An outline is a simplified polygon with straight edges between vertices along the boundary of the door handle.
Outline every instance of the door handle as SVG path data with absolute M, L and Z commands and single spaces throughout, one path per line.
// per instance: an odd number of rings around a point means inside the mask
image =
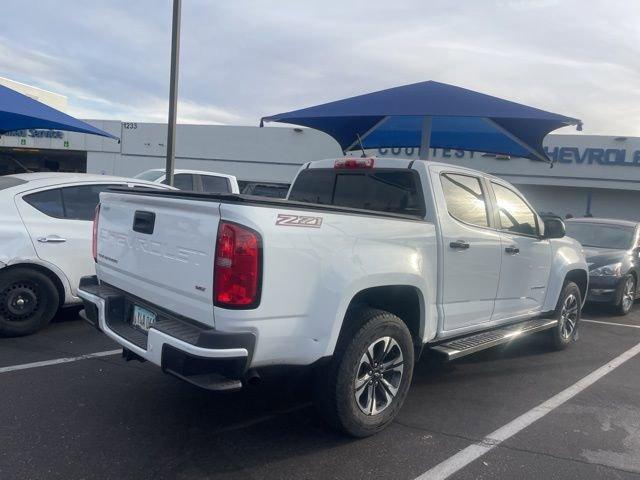
M 513 245 L 505 247 L 505 252 L 510 254 L 515 255 L 519 253 L 520 252 L 519 248 Z
M 458 241 L 453 241 L 449 243 L 450 248 L 457 249 L 469 249 L 471 245 L 467 242 L 463 240 L 456 240 Z
M 56 235 L 55 235 L 50 236 L 37 238 L 38 242 L 43 243 L 63 243 L 67 241 L 65 238 L 60 237 Z

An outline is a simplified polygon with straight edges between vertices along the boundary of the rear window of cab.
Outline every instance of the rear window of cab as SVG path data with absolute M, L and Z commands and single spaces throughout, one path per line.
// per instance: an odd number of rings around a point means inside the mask
M 427 214 L 420 181 L 418 173 L 414 170 L 382 169 L 373 169 L 369 170 L 361 169 L 348 170 L 336 169 L 307 169 L 300 172 L 291 189 L 289 200 L 309 203 L 339 206 L 367 210 L 407 215 L 423 218 Z

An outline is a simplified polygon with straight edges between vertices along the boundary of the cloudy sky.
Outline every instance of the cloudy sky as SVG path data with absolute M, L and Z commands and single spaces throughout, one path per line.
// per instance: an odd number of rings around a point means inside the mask
M 259 117 L 371 91 L 430 79 L 450 83 L 582 119 L 587 134 L 640 135 L 640 0 L 457 0 L 396 0 L 392 1 L 326 0 L 264 1 L 183 0 L 179 119 L 180 123 L 212 123 L 258 125 Z M 171 4 L 170 0 L 36 0 L 27 4 L 22 0 L 2 0 L 3 27 L 0 31 L 0 75 L 69 96 L 69 113 L 84 118 L 119 119 L 125 121 L 167 121 Z

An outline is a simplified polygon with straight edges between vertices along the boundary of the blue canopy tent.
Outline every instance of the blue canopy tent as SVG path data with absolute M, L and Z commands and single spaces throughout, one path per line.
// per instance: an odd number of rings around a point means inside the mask
M 429 148 L 451 148 L 522 157 L 551 162 L 543 148 L 542 141 L 549 132 L 564 126 L 576 125 L 579 131 L 582 125 L 580 120 L 564 116 L 432 80 L 362 95 L 307 108 L 262 118 L 260 126 L 267 122 L 278 122 L 305 126 L 325 132 L 334 138 L 345 152 L 361 149 L 404 147 L 419 147 L 420 158 L 427 159 Z
M 69 131 L 97 135 L 119 140 L 116 136 L 110 134 L 87 123 L 83 122 L 55 109 L 6 87 L 0 85 L 0 135 L 6 132 L 29 129 L 51 129 Z

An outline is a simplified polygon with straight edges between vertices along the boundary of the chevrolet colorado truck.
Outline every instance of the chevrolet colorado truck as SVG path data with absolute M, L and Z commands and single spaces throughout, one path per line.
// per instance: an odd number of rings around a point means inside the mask
M 451 360 L 532 333 L 545 331 L 551 346 L 561 350 L 575 338 L 588 282 L 588 269 L 579 243 L 564 235 L 564 223 L 556 218 L 543 222 L 522 195 L 506 181 L 474 170 L 435 162 L 370 158 L 343 158 L 306 163 L 299 171 L 285 200 L 236 195 L 215 195 L 170 191 L 129 191 L 117 189 L 102 193 L 94 226 L 93 250 L 98 277 L 84 277 L 79 292 L 85 303 L 84 317 L 121 345 L 125 358 L 151 361 L 168 373 L 209 390 L 235 390 L 273 366 L 309 366 L 315 369 L 315 398 L 319 411 L 330 424 L 354 436 L 368 436 L 384 428 L 397 415 L 410 387 L 415 361 L 425 349 Z

